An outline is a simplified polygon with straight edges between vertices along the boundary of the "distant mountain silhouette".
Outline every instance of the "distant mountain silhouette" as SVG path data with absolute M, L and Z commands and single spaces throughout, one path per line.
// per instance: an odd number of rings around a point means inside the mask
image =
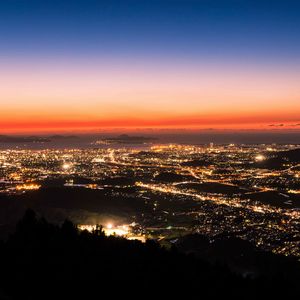
M 0 143 L 41 143 L 50 142 L 54 140 L 69 140 L 78 139 L 79 137 L 72 135 L 68 136 L 58 135 L 54 135 L 45 137 L 37 136 L 14 136 L 4 135 L 0 135 Z
M 50 142 L 50 139 L 42 137 L 34 136 L 22 137 L 24 136 L 14 136 L 0 135 L 0 143 L 26 143 L 43 142 Z
M 122 134 L 116 137 L 109 137 L 102 140 L 105 142 L 110 143 L 115 144 L 113 143 L 120 144 L 137 144 L 148 143 L 157 140 L 157 138 L 153 137 L 135 136 L 130 136 L 126 134 Z
M 68 140 L 75 139 L 79 139 L 79 137 L 74 135 L 53 135 L 48 137 L 50 138 L 48 139 L 55 140 Z

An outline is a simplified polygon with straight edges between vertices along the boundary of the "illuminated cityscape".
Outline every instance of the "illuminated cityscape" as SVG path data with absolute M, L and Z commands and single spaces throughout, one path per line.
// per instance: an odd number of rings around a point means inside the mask
M 300 257 L 299 245 L 300 239 L 300 161 L 288 158 L 295 153 L 299 155 L 299 145 L 216 145 L 212 144 L 202 146 L 171 144 L 151 145 L 142 150 L 133 147 L 53 150 L 0 150 L 0 179 L 1 193 L 15 197 L 51 189 L 53 185 L 61 189 L 81 191 L 84 211 L 89 211 L 89 194 L 85 195 L 85 191 L 99 193 L 99 203 L 106 197 L 114 203 L 114 199 L 124 199 L 124 208 L 122 203 L 115 204 L 120 214 L 114 212 L 112 221 L 105 207 L 92 214 L 100 217 L 81 219 L 71 216 L 80 229 L 93 230 L 100 222 L 106 233 L 144 241 L 148 238 L 155 239 L 165 245 L 176 243 L 177 238 L 194 233 L 204 234 L 213 240 L 216 236 L 226 233 L 249 241 L 259 248 L 288 256 Z
M 123 298 L 212 299 L 299 299 L 300 291 L 300 0 L 16 0 L 0 1 L 0 300 L 38 300 Z

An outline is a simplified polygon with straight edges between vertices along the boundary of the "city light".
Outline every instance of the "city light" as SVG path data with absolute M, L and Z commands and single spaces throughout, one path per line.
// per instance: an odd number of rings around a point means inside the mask
M 255 158 L 256 161 L 260 162 L 265 160 L 266 159 L 264 155 L 257 155 Z
M 272 160 L 278 154 L 300 151 L 297 145 L 214 145 L 212 149 L 209 145 L 162 144 L 149 146 L 142 150 L 127 148 L 60 149 L 30 150 L 0 150 L 0 193 L 15 196 L 33 193 L 53 180 L 67 193 L 71 191 L 70 199 L 79 193 L 82 200 L 81 205 L 85 214 L 89 213 L 89 204 L 96 206 L 97 200 L 101 206 L 102 199 L 107 199 L 123 214 L 106 221 L 102 227 L 104 234 L 145 241 L 147 237 L 162 241 L 177 237 L 182 234 L 199 233 L 212 237 L 223 232 L 243 232 L 242 237 L 262 249 L 286 255 L 292 255 L 300 257 L 300 253 L 297 241 L 300 218 L 299 201 L 299 162 L 287 159 L 279 159 L 283 164 L 269 169 L 252 163 L 269 159 L 263 154 L 272 147 Z M 97 228 L 97 223 L 81 224 L 77 228 L 94 232 Z M 103 212 L 99 211 L 99 218 L 93 210 L 91 219 L 101 219 Z M 279 240 L 289 240 L 289 245 L 278 245 Z M 128 222 L 115 222 L 116 218 L 124 219 L 124 215 Z M 60 203 L 64 205 L 64 197 Z
M 20 191 L 23 190 L 37 190 L 42 186 L 38 184 L 21 184 L 23 185 L 18 185 L 16 186 L 16 190 Z
M 69 163 L 64 163 L 62 166 L 63 170 L 68 170 L 73 166 Z
M 106 227 L 108 229 L 112 229 L 113 228 L 113 224 L 112 223 L 108 223 Z

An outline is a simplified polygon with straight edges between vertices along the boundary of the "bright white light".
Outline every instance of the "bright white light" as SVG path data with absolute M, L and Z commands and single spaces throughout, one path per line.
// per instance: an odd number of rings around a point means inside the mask
M 115 227 L 112 223 L 108 223 L 104 229 L 105 234 L 109 236 L 112 235 L 120 236 L 124 236 L 128 235 L 129 231 L 129 229 L 127 225 L 117 226 Z
M 62 166 L 63 169 L 66 170 L 70 169 L 71 168 L 71 164 L 67 163 L 64 163 Z
M 256 161 L 261 161 L 265 160 L 265 156 L 261 155 L 257 155 L 255 158 Z

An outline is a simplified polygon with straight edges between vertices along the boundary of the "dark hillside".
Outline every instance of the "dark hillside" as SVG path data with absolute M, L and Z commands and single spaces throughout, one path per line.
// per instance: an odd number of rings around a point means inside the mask
M 271 296 L 275 293 L 283 293 L 287 296 L 298 295 L 299 291 L 297 284 L 297 273 L 291 273 L 291 278 L 286 278 L 279 273 L 269 278 L 248 279 L 232 273 L 229 269 L 218 264 L 212 264 L 196 258 L 192 256 L 179 253 L 176 249 L 166 250 L 153 241 L 143 243 L 115 237 L 106 237 L 100 227 L 92 233 L 78 231 L 76 227 L 69 221 L 65 221 L 62 226 L 52 225 L 44 219 L 38 219 L 33 211 L 28 211 L 23 219 L 19 222 L 15 232 L 7 241 L 0 244 L 0 261 L 1 265 L 0 286 L 0 299 L 71 299 L 79 296 L 83 299 L 99 299 L 109 296 L 113 297 L 120 293 L 123 297 L 130 296 L 135 298 L 144 294 L 157 295 L 166 292 L 169 296 L 182 293 L 188 298 L 199 299 L 210 297 L 238 296 L 244 299 L 260 295 Z M 138 294 L 141 289 L 143 294 Z

